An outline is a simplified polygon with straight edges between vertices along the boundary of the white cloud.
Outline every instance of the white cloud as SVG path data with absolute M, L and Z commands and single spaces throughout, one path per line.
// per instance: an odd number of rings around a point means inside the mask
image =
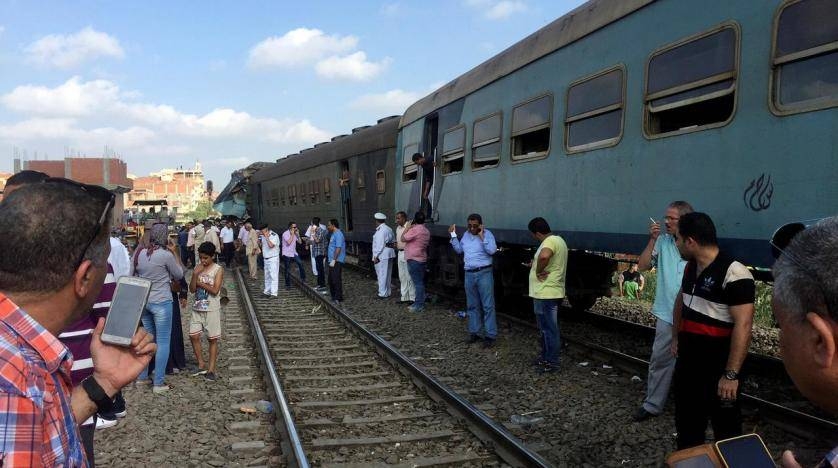
M 24 49 L 30 63 L 40 65 L 65 69 L 75 67 L 83 63 L 100 57 L 123 58 L 125 54 L 118 40 L 114 37 L 87 27 L 74 34 L 66 35 L 55 34 L 46 36 L 32 43 Z
M 406 91 L 399 89 L 394 89 L 383 93 L 362 95 L 350 103 L 350 108 L 373 111 L 382 114 L 391 114 L 396 113 L 400 114 L 404 112 L 408 106 L 420 99 L 423 95 L 423 93 Z
M 121 148 L 138 148 L 151 141 L 155 136 L 155 132 L 143 127 L 134 126 L 123 129 L 118 129 L 110 127 L 101 127 L 88 130 L 79 128 L 76 119 L 60 118 L 35 118 L 8 125 L 0 125 L 0 139 L 19 142 L 49 140 L 61 140 L 75 146 L 85 149 L 91 149 L 96 152 L 101 151 L 102 146 L 118 142 Z
M 106 80 L 97 80 L 84 82 L 78 77 L 73 77 L 66 82 L 54 88 L 49 88 L 44 86 L 26 85 L 19 86 L 7 94 L 0 97 L 0 102 L 9 109 L 28 114 L 55 116 L 82 116 L 91 114 L 113 105 L 119 97 L 119 88 L 111 82 Z
M 521 0 L 465 0 L 466 5 L 482 12 L 484 17 L 491 20 L 500 20 L 505 19 L 516 13 L 527 11 L 528 8 L 525 2 Z
M 315 70 L 319 76 L 330 79 L 357 81 L 367 81 L 377 76 L 387 68 L 391 60 L 386 58 L 378 62 L 372 62 L 367 60 L 366 54 L 362 51 L 359 51 L 343 57 L 335 56 L 329 57 L 317 63 Z
M 396 2 L 397 3 L 389 3 L 382 5 L 381 10 L 381 14 L 385 16 L 391 17 L 398 16 L 402 12 L 403 8 L 400 3 Z
M 252 47 L 249 53 L 248 65 L 254 68 L 265 68 L 272 67 L 289 68 L 310 65 L 327 56 L 346 52 L 356 49 L 358 42 L 358 38 L 354 36 L 326 35 L 323 31 L 316 29 L 299 28 L 290 31 L 280 37 L 270 37 Z

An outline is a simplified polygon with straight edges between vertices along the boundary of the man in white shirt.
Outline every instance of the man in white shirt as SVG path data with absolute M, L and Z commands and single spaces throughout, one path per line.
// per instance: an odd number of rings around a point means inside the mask
M 378 282 L 378 299 L 384 299 L 389 298 L 391 293 L 392 260 L 395 256 L 395 252 L 391 246 L 395 239 L 393 231 L 386 223 L 386 217 L 383 213 L 377 212 L 374 216 L 376 224 L 376 229 L 373 237 L 372 250 L 372 258 L 377 276 Z
M 232 222 L 228 221 L 224 227 L 220 230 L 220 239 L 223 245 L 223 249 L 222 252 L 226 267 L 230 268 L 234 253 L 234 231 Z
M 269 228 L 268 224 L 263 224 L 260 228 L 260 249 L 262 253 L 264 261 L 264 275 L 265 287 L 263 293 L 267 296 L 277 297 L 278 285 L 280 242 L 279 236 Z
M 108 263 L 112 266 L 114 273 L 114 279 L 117 280 L 121 277 L 129 275 L 130 269 L 130 260 L 128 252 L 126 248 L 118 238 L 114 237 L 110 237 L 110 241 L 111 251 L 108 258 Z

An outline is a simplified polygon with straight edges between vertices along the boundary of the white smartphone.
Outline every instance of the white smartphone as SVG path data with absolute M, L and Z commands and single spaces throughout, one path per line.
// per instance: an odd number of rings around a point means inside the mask
M 124 276 L 119 279 L 109 310 L 101 338 L 103 342 L 123 346 L 130 346 L 131 341 L 137 330 L 144 309 L 147 303 L 152 283 L 146 279 L 130 276 Z
M 745 435 L 715 442 L 715 446 L 725 468 L 771 468 L 776 466 L 770 453 L 759 435 L 755 434 L 747 434 Z

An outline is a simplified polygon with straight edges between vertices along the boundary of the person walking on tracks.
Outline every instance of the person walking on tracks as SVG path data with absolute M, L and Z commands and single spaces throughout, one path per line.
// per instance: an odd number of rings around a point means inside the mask
M 386 223 L 386 217 L 383 213 L 377 212 L 374 216 L 376 228 L 373 238 L 372 247 L 372 259 L 377 276 L 378 288 L 378 299 L 384 299 L 389 298 L 391 294 L 392 266 L 392 260 L 395 255 L 392 245 L 394 241 L 394 235 L 393 231 Z
M 259 251 L 259 241 L 257 232 L 253 230 L 252 224 L 249 220 L 245 225 L 241 232 L 246 233 L 245 237 L 240 235 L 240 239 L 244 238 L 245 252 L 247 257 L 249 277 L 253 280 L 257 279 L 257 273 L 258 271 L 257 262 Z
M 707 214 L 695 212 L 680 216 L 675 242 L 680 253 L 687 261 L 680 292 L 676 300 L 673 317 L 677 335 L 673 338 L 672 351 L 677 354 L 674 377 L 676 414 L 677 448 L 682 449 L 704 444 L 708 418 L 712 423 L 715 440 L 720 440 L 742 435 L 742 426 L 739 399 L 739 372 L 748 352 L 754 313 L 755 284 L 749 269 L 719 250 L 714 223 Z
M 278 287 L 279 259 L 280 249 L 280 241 L 279 237 L 274 231 L 270 230 L 268 224 L 263 224 L 260 228 L 261 233 L 260 238 L 260 251 L 262 252 L 264 263 L 264 286 L 263 295 L 277 297 Z
M 397 226 L 395 234 L 397 253 L 397 260 L 400 289 L 401 294 L 399 304 L 412 304 L 415 299 L 415 287 L 410 276 L 405 255 L 405 243 L 402 239 L 402 235 L 405 229 L 405 225 L 407 222 L 407 214 L 403 211 L 398 211 L 395 218 Z
M 413 222 L 406 225 L 405 229 L 402 234 L 401 239 L 405 244 L 405 257 L 407 260 L 409 272 L 415 288 L 415 302 L 407 308 L 411 312 L 418 313 L 424 311 L 425 293 L 424 277 L 427 259 L 427 250 L 430 240 L 430 233 L 424 225 L 425 221 L 425 215 L 420 211 L 415 213 Z
M 545 218 L 536 217 L 529 222 L 528 229 L 534 239 L 541 242 L 531 262 L 529 278 L 529 294 L 533 301 L 533 307 L 538 326 L 541 333 L 541 353 L 534 363 L 541 374 L 559 371 L 560 333 L 558 323 L 558 310 L 565 296 L 565 286 L 568 252 L 567 244 L 560 236 L 553 234 Z
M 452 224 L 448 230 L 451 238 L 450 243 L 457 254 L 462 254 L 464 258 L 465 284 L 465 290 L 467 301 L 469 344 L 475 343 L 481 339 L 479 334 L 482 328 L 484 332 L 483 340 L 485 349 L 494 346 L 497 335 L 497 329 L 495 311 L 493 264 L 493 256 L 497 250 L 494 234 L 484 227 L 481 215 L 474 213 L 467 216 L 467 230 L 459 240 L 455 231 L 456 225 Z
M 326 226 L 322 225 L 319 217 L 314 217 L 311 222 L 312 224 L 309 230 L 310 253 L 312 258 L 312 267 L 317 279 L 317 287 L 315 288 L 320 294 L 328 291 L 326 284 L 326 269 L 325 260 L 328 247 L 328 231 Z
M 293 221 L 288 224 L 288 229 L 282 235 L 282 248 L 281 246 L 285 283 L 286 288 L 291 288 L 291 278 L 290 265 L 293 261 L 298 267 L 300 280 L 304 282 L 306 277 L 302 262 L 297 251 L 297 246 L 302 244 L 302 241 L 297 224 Z
M 189 285 L 189 291 L 195 295 L 189 327 L 189 336 L 198 365 L 198 370 L 193 376 L 203 375 L 207 381 L 217 381 L 216 368 L 218 353 L 218 345 L 222 332 L 220 312 L 221 306 L 219 293 L 223 283 L 223 268 L 213 261 L 215 254 L 215 246 L 209 242 L 204 242 L 199 248 L 199 263 L 195 267 Z M 201 337 L 203 331 L 207 333 L 209 347 L 208 364 L 204 361 L 202 352 Z
M 346 255 L 346 247 L 344 234 L 340 229 L 339 221 L 336 218 L 329 221 L 328 229 L 330 233 L 330 238 L 327 251 L 329 268 L 328 272 L 329 280 L 329 288 L 332 301 L 339 307 L 343 301 L 342 270 Z
M 231 264 L 234 256 L 234 242 L 235 238 L 233 225 L 232 221 L 227 221 L 226 223 L 220 232 L 220 240 L 222 244 L 222 255 L 226 268 L 231 268 Z
M 686 263 L 676 247 L 675 238 L 679 220 L 683 215 L 693 212 L 692 206 L 684 201 L 674 201 L 667 206 L 664 216 L 664 231 L 659 223 L 653 220 L 649 227 L 649 240 L 646 247 L 638 258 L 638 270 L 644 272 L 656 266 L 656 292 L 651 312 L 656 318 L 656 332 L 649 364 L 646 395 L 643 402 L 633 415 L 634 421 L 642 421 L 661 414 L 669 393 L 676 360 L 671 351 L 673 335 L 673 309 L 681 284 Z

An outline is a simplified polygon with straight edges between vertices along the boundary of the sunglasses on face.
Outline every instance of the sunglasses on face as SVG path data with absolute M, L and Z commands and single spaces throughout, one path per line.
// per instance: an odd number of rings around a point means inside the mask
M 74 265 L 74 269 L 78 267 L 83 261 L 86 253 L 99 233 L 105 225 L 107 218 L 107 214 L 114 205 L 115 197 L 114 193 L 100 186 L 85 184 L 80 183 L 70 179 L 62 178 L 46 178 L 43 183 L 55 183 L 74 187 L 82 191 L 91 197 L 106 204 L 97 222 L 96 227 L 81 253 L 78 259 Z

